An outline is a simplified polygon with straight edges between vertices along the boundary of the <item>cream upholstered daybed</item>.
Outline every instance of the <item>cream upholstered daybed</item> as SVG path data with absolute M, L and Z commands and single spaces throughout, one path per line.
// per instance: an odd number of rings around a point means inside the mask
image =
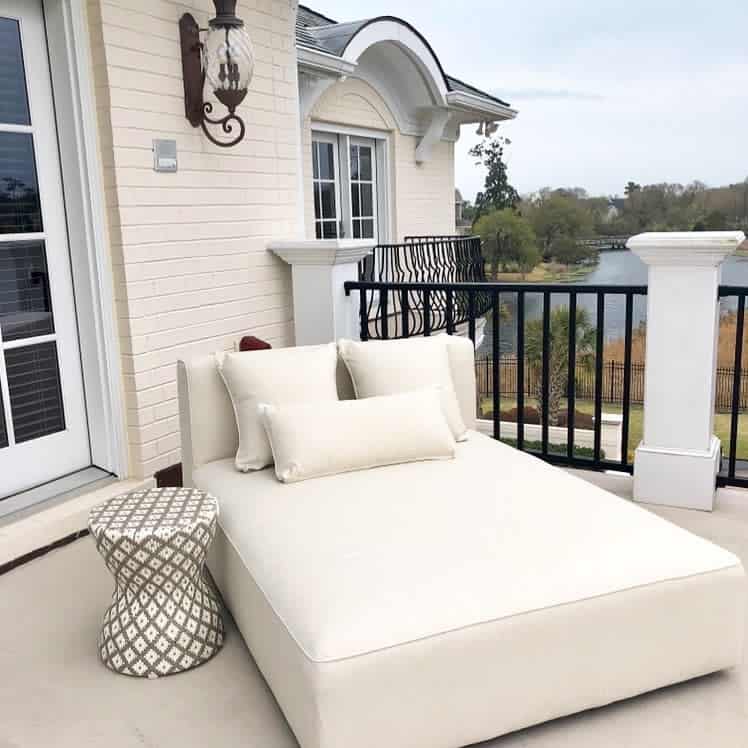
M 594 707 L 740 663 L 743 631 L 744 572 L 734 555 L 578 478 L 471 430 L 453 460 L 408 463 L 282 485 L 270 469 L 241 474 L 234 467 L 237 439 L 234 412 L 213 356 L 178 364 L 184 480 L 219 497 L 220 527 L 208 565 L 246 642 L 303 748 L 455 748 L 580 710 Z M 464 422 L 475 427 L 475 386 L 472 344 L 456 337 L 447 346 Z M 338 383 L 341 398 L 352 397 L 350 382 L 341 366 Z

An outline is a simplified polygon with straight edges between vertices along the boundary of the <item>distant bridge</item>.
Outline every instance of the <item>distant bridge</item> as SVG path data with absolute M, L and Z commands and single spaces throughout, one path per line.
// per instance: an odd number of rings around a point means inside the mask
M 588 247 L 592 247 L 600 251 L 622 250 L 626 249 L 626 243 L 630 237 L 627 235 L 599 237 L 578 240 L 578 244 Z

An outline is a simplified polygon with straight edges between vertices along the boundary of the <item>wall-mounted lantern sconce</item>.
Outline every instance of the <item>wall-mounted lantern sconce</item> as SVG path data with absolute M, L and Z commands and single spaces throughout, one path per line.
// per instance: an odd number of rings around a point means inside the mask
M 236 109 L 245 98 L 254 67 L 254 58 L 251 42 L 242 22 L 235 14 L 237 0 L 214 0 L 216 17 L 209 21 L 208 30 L 200 29 L 193 16 L 187 13 L 182 16 L 179 23 L 182 58 L 186 116 L 193 127 L 201 126 L 209 140 L 218 146 L 229 147 L 240 143 L 245 133 L 245 124 L 236 113 Z M 206 79 L 217 100 L 227 108 L 228 112 L 223 118 L 212 118 L 213 104 L 204 100 L 203 95 Z M 229 140 L 217 140 L 209 131 L 208 126 L 219 126 Z M 203 41 L 199 38 L 202 30 L 207 32 Z

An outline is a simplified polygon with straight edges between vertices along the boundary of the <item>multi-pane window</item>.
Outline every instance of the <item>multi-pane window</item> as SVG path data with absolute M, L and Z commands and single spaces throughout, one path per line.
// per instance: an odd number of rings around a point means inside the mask
M 377 181 L 378 163 L 384 160 L 384 141 L 341 134 L 314 132 L 312 140 L 314 214 L 315 222 L 315 235 L 317 239 L 338 238 L 360 238 L 381 239 L 379 202 L 381 185 Z
M 375 188 L 375 157 L 373 145 L 351 142 L 350 149 L 350 182 L 352 233 L 354 238 L 375 238 L 376 213 Z
M 312 144 L 313 154 L 313 179 L 315 218 L 315 235 L 317 239 L 339 238 L 338 198 L 337 159 L 337 144 L 330 140 L 315 139 Z

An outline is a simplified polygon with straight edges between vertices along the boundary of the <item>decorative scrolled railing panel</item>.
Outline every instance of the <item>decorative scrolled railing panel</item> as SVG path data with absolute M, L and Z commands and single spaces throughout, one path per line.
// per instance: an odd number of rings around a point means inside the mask
M 440 236 L 408 236 L 402 244 L 380 244 L 360 265 L 359 276 L 361 281 L 372 283 L 482 283 L 486 281 L 480 237 Z M 367 307 L 362 312 L 362 324 L 366 325 L 368 337 L 380 339 L 405 337 L 444 330 L 454 332 L 455 328 L 485 314 L 490 309 L 491 299 L 488 293 L 468 294 L 461 290 L 434 290 L 425 300 L 424 291 L 414 288 L 404 293 L 395 293 L 390 289 L 383 289 L 369 295 Z

